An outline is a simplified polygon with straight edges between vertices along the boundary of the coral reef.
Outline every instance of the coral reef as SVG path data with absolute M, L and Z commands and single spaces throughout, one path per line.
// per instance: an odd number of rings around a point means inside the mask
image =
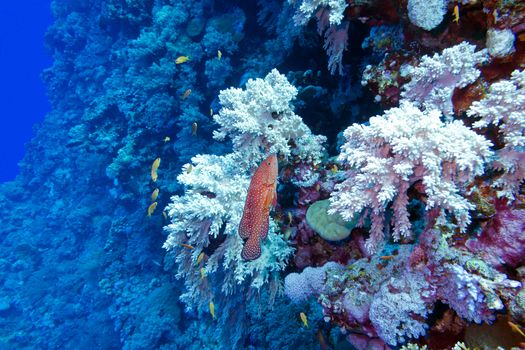
M 0 349 L 100 348 L 109 349 L 349 349 L 449 349 L 523 347 L 525 324 L 525 96 L 525 5 L 519 1 L 324 0 L 214 1 L 51 0 L 54 23 L 46 33 L 46 43 L 53 56 L 53 66 L 43 72 L 53 110 L 36 129 L 15 181 L 0 185 L 1 244 Z M 242 258 L 243 239 L 238 232 L 249 184 L 256 167 L 272 153 L 278 161 L 277 200 L 269 214 L 268 237 L 261 241 L 262 256 L 249 262 Z
M 291 102 L 298 91 L 276 70 L 272 70 L 264 79 L 248 80 L 245 89 L 229 89 L 221 91 L 219 98 L 222 107 L 214 117 L 220 128 L 214 133 L 214 138 L 223 141 L 227 135 L 232 141 L 233 153 L 221 156 L 209 155 L 198 155 L 192 158 L 192 164 L 186 164 L 177 180 L 187 188 L 184 196 L 174 196 L 166 211 L 173 222 L 165 228 L 169 235 L 163 247 L 169 251 L 166 259 L 168 266 L 175 265 L 178 277 L 184 280 L 186 291 L 180 297 L 188 309 L 197 308 L 205 312 L 210 300 L 244 299 L 246 294 L 265 286 L 279 286 L 279 272 L 283 270 L 293 250 L 277 232 L 277 226 L 274 220 L 270 219 L 268 239 L 262 244 L 262 256 L 253 261 L 245 261 L 241 258 L 242 238 L 237 234 L 252 168 L 261 161 L 265 153 L 278 154 L 291 160 L 318 163 L 321 157 L 323 137 L 314 136 L 298 116 L 293 113 Z M 219 317 L 222 323 L 231 322 L 229 314 L 223 313 Z M 242 324 L 237 324 L 238 329 L 242 329 Z M 198 259 L 202 253 L 205 258 Z

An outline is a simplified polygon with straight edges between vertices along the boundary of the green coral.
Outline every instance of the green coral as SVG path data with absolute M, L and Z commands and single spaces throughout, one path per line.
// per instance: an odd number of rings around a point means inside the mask
M 348 237 L 355 226 L 356 227 L 358 215 L 354 216 L 351 222 L 346 221 L 338 214 L 328 214 L 328 210 L 331 202 L 328 200 L 321 200 L 314 203 L 308 208 L 306 215 L 306 220 L 309 226 L 324 239 L 330 241 L 339 241 Z

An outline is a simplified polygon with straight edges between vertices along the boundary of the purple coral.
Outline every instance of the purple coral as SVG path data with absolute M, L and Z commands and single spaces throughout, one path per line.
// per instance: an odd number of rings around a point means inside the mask
M 512 267 L 517 267 L 525 261 L 525 235 L 522 233 L 525 232 L 525 209 L 512 209 L 506 206 L 504 200 L 496 200 L 496 214 L 487 225 L 479 237 L 468 240 L 466 244 L 469 249 L 475 253 L 479 254 L 494 266 L 498 266 L 504 263 Z
M 285 294 L 294 302 L 298 303 L 306 300 L 313 295 L 317 295 L 322 291 L 326 277 L 326 271 L 329 269 L 339 269 L 343 267 L 335 262 L 327 262 L 324 266 L 315 268 L 311 267 L 306 267 L 302 273 L 292 273 L 286 276 L 285 281 Z

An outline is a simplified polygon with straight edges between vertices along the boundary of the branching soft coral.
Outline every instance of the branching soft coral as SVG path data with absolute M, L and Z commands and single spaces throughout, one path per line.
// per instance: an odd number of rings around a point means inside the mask
M 415 67 L 404 67 L 404 74 L 410 77 L 411 81 L 403 86 L 403 90 L 401 94 L 402 98 L 428 110 L 432 109 L 436 109 L 440 111 L 446 116 L 451 116 L 453 112 L 452 95 L 455 88 L 462 88 L 473 82 L 480 76 L 480 72 L 475 66 L 488 61 L 488 55 L 487 50 L 483 50 L 476 52 L 476 47 L 466 42 L 463 42 L 455 46 L 446 49 L 440 54 L 436 53 L 431 57 L 426 55 L 422 57 L 420 63 Z
M 343 72 L 342 63 L 343 53 L 347 47 L 349 22 L 344 21 L 344 12 L 347 6 L 346 0 L 302 0 L 294 17 L 295 25 L 302 26 L 306 25 L 314 13 L 317 18 L 317 28 L 319 35 L 324 36 L 324 48 L 328 55 L 328 68 L 333 75 L 337 71 L 341 76 Z M 288 0 L 289 3 L 295 5 L 297 0 Z
M 342 0 L 302 0 L 297 12 L 294 17 L 294 21 L 300 25 L 306 25 L 312 16 L 320 7 L 324 10 L 328 12 L 328 16 L 330 25 L 339 25 L 342 21 L 344 17 L 344 12 L 347 6 L 346 1 Z M 288 0 L 289 3 L 294 4 L 296 3 L 296 0 Z
M 476 128 L 486 128 L 492 125 L 497 127 L 503 139 L 504 147 L 496 151 L 496 158 L 492 164 L 494 168 L 503 171 L 503 175 L 495 181 L 494 186 L 499 189 L 498 193 L 500 197 L 504 196 L 512 200 L 518 192 L 520 185 L 525 178 L 525 71 L 515 70 L 509 80 L 502 80 L 491 85 L 486 97 L 480 101 L 475 101 L 467 112 L 467 116 L 481 118 L 472 125 Z
M 290 103 L 297 95 L 297 89 L 287 81 L 286 77 L 274 69 L 263 79 L 248 80 L 245 89 L 231 88 L 220 91 L 219 98 L 222 107 L 218 114 L 214 115 L 214 119 L 220 126 L 218 130 L 214 132 L 214 139 L 223 140 L 227 137 L 232 139 L 234 150 L 243 152 L 243 158 L 249 161 L 259 161 L 261 157 L 261 152 L 278 153 L 286 157 L 293 156 L 319 163 L 323 148 L 321 144 L 327 139 L 323 136 L 314 136 L 299 116 L 295 114 Z M 291 139 L 297 146 L 292 147 L 288 144 Z
M 387 110 L 384 115 L 370 118 L 370 126 L 354 124 L 343 133 L 347 141 L 342 147 L 339 159 L 354 169 L 347 172 L 347 179 L 337 186 L 331 198 L 331 213 L 338 212 L 348 221 L 368 207 L 372 221 L 370 237 L 367 243 L 368 250 L 373 252 L 383 239 L 384 219 L 388 204 L 392 202 L 394 230 L 393 235 L 395 240 L 412 235 L 407 209 L 408 199 L 407 189 L 419 181 L 423 183 L 427 210 L 436 207 L 447 210 L 455 215 L 461 230 L 465 229 L 470 220 L 469 210 L 475 207 L 461 195 L 462 186 L 484 172 L 483 166 L 487 157 L 491 155 L 490 144 L 483 136 L 478 135 L 458 121 L 444 123 L 440 120 L 441 112 L 434 110 L 423 112 L 408 102 L 403 102 L 400 107 Z
M 169 235 L 164 245 L 168 252 L 166 259 L 168 266 L 175 265 L 177 277 L 183 279 L 187 290 L 181 297 L 189 309 L 195 306 L 206 312 L 209 300 L 230 295 L 232 300 L 246 297 L 248 290 L 255 290 L 273 281 L 273 286 L 278 285 L 279 274 L 285 267 L 292 250 L 281 235 L 276 235 L 277 226 L 270 216 L 269 238 L 262 243 L 262 257 L 250 262 L 241 260 L 242 241 L 237 232 L 253 167 L 259 163 L 268 152 L 277 153 L 306 162 L 320 160 L 322 148 L 320 143 L 324 138 L 314 136 L 293 111 L 290 102 L 295 96 L 297 90 L 278 72 L 274 70 L 263 79 L 249 80 L 245 89 L 228 89 L 221 92 L 220 99 L 223 107 L 215 117 L 220 126 L 214 136 L 218 139 L 231 138 L 233 142 L 233 153 L 222 156 L 210 155 L 198 155 L 192 159 L 192 165 L 186 164 L 177 180 L 187 188 L 184 196 L 173 196 L 171 204 L 166 208 L 173 222 L 165 228 Z M 195 248 L 189 250 L 188 244 Z M 203 258 L 198 258 L 204 252 Z

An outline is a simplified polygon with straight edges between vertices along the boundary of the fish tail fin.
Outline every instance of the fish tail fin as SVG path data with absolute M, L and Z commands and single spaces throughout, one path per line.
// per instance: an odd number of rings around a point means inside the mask
M 252 234 L 245 243 L 241 253 L 241 257 L 245 260 L 249 261 L 254 260 L 260 257 L 261 255 L 261 249 L 260 240 L 257 234 Z

